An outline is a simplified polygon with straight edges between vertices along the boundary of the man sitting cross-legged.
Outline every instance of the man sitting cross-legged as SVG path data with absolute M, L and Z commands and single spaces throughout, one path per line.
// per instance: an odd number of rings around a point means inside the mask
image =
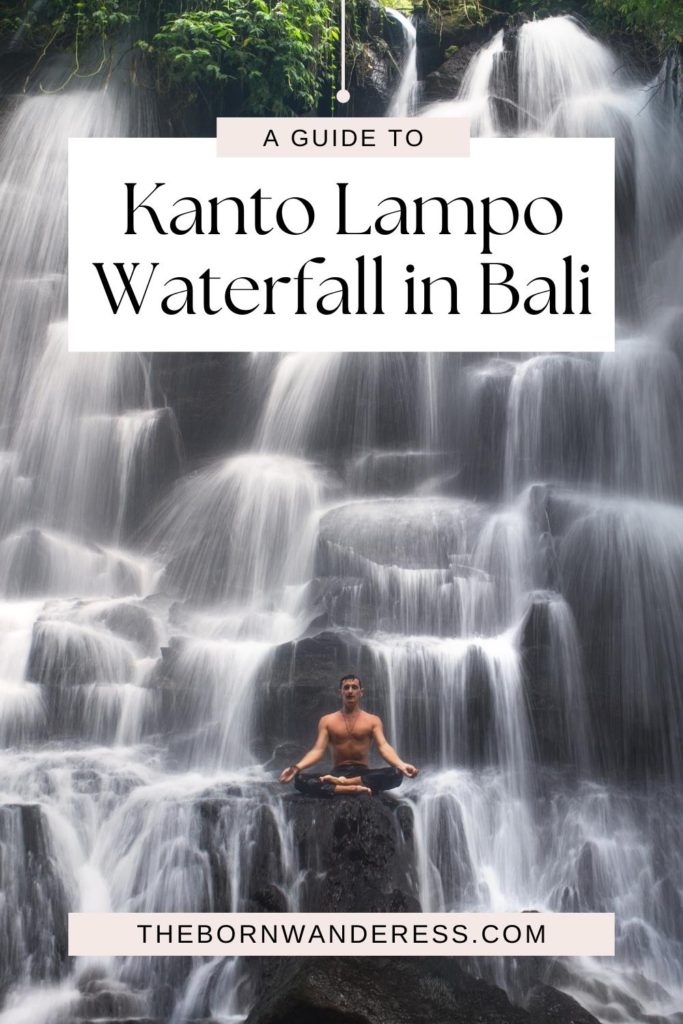
M 318 735 L 314 747 L 294 764 L 283 770 L 278 781 L 285 784 L 295 779 L 295 788 L 304 795 L 330 797 L 336 794 L 363 793 L 372 794 L 397 787 L 402 781 L 403 776 L 416 777 L 418 769 L 402 760 L 385 738 L 381 718 L 361 710 L 360 703 L 363 693 L 361 681 L 356 675 L 346 675 L 340 681 L 342 709 L 324 716 L 319 723 Z M 322 775 L 303 773 L 303 769 L 321 761 L 329 744 L 333 749 L 333 773 Z M 369 753 L 374 739 L 379 755 L 392 767 L 371 770 L 368 765 Z

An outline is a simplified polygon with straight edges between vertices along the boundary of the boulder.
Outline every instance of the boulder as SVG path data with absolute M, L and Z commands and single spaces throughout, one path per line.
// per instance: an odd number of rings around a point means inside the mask
M 259 714 L 262 719 L 260 727 L 264 735 L 268 735 L 272 750 L 281 743 L 292 744 L 302 752 L 311 746 L 319 717 L 336 709 L 339 704 L 339 678 L 349 672 L 360 671 L 358 664 L 360 652 L 357 642 L 351 634 L 326 631 L 315 636 L 279 646 L 268 668 L 267 685 L 259 689 L 262 699 Z
M 76 1011 L 79 1017 L 112 1020 L 119 1022 L 129 1019 L 139 1021 L 144 1011 L 144 999 L 139 995 L 132 993 L 125 984 L 112 978 L 100 977 L 94 971 L 80 976 L 78 984 L 82 994 L 80 1003 Z
M 0 807 L 0 885 L 0 993 L 22 978 L 42 983 L 58 981 L 67 974 L 67 918 L 71 908 L 62 866 L 58 863 L 47 822 L 41 807 L 36 804 L 6 804 Z
M 414 912 L 419 910 L 414 873 L 413 824 L 412 813 L 409 808 L 390 797 L 342 796 L 326 799 L 304 797 L 297 794 L 286 800 L 286 815 L 293 829 L 294 845 L 298 852 L 300 870 L 305 872 L 300 906 L 310 912 Z
M 247 1019 L 247 1024 L 388 1024 L 471 1024 L 530 1024 L 532 1018 L 524 1011 L 513 1006 L 503 991 L 464 973 L 454 961 L 446 959 L 346 958 L 335 960 L 322 958 L 313 960 L 296 959 L 283 962 L 276 967 Z
M 125 602 L 113 604 L 104 609 L 98 617 L 111 632 L 133 643 L 146 655 L 157 655 L 159 650 L 159 641 L 156 627 L 150 613 L 138 603 Z
M 463 6 L 461 11 L 445 14 L 435 8 L 418 16 L 417 20 L 418 68 L 420 78 L 427 78 L 437 69 L 458 49 L 471 48 L 471 52 L 475 52 L 488 42 L 506 23 L 508 17 L 504 14 L 496 14 L 483 24 L 473 21 L 470 14 Z
M 480 51 L 480 46 L 475 43 L 468 43 L 454 49 L 443 63 L 426 77 L 423 84 L 422 97 L 426 104 L 455 98 L 459 91 L 467 68 L 471 60 Z
M 527 1000 L 527 1008 L 535 1024 L 596 1024 L 596 1019 L 575 1000 L 566 994 L 545 984 L 537 984 L 532 989 Z

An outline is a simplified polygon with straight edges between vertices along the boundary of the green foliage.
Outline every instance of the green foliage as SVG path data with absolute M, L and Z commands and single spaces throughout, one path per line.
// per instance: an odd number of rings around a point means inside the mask
M 316 107 L 325 84 L 333 73 L 338 32 L 328 0 L 225 0 L 219 5 L 198 5 L 166 17 L 148 48 L 157 60 L 158 80 L 162 90 L 182 91 L 188 100 L 210 84 L 234 84 L 240 89 L 246 110 L 253 114 L 270 113 L 280 114 L 309 111 Z
M 633 34 L 662 53 L 672 46 L 683 42 L 683 0 L 423 0 L 424 7 L 433 15 L 437 15 L 443 19 L 459 15 L 468 21 L 481 23 L 500 13 L 518 13 L 544 18 L 558 13 L 579 15 L 592 29 Z
M 38 51 L 38 64 L 48 51 L 69 50 L 73 57 L 73 65 L 67 81 L 74 77 L 87 77 L 101 71 L 110 54 L 109 47 L 111 39 L 135 17 L 136 5 L 129 0 L 78 0 L 74 3 L 69 0 L 48 0 L 41 4 L 31 3 L 27 0 L 7 5 L 0 17 L 0 36 L 13 35 Z
M 124 0 L 78 0 L 74 3 L 69 0 L 47 0 L 46 4 L 35 4 L 26 2 L 7 6 L 0 18 L 0 30 L 21 32 L 31 36 L 36 45 L 44 45 L 49 42 L 57 45 L 72 44 L 77 38 L 83 45 L 96 38 L 109 35 L 131 19 L 130 5 Z
M 683 42 L 683 0 L 593 0 L 592 5 L 595 15 L 613 27 L 624 27 L 643 36 L 649 41 L 658 45 L 660 49 L 665 49 L 669 46 Z
M 131 48 L 136 57 L 133 66 L 139 81 L 152 82 L 177 108 L 204 97 L 213 109 L 248 114 L 285 114 L 315 111 L 336 87 L 338 41 L 338 0 L 75 0 L 4 0 L 0 5 L 0 41 L 9 41 L 35 52 L 34 76 L 46 54 L 66 51 L 71 57 L 71 67 L 63 81 L 95 75 L 114 64 L 113 56 Z M 629 33 L 656 56 L 683 41 L 683 0 L 415 0 L 381 0 L 382 4 L 403 8 L 420 7 L 444 29 L 463 31 L 483 24 L 496 15 L 519 12 L 539 17 L 560 13 L 576 13 L 594 30 Z M 383 16 L 365 0 L 347 0 L 347 56 L 352 65 L 362 61 L 367 42 L 381 42 Z
M 0 37 L 14 37 L 38 53 L 35 69 L 49 52 L 70 52 L 73 64 L 63 86 L 73 78 L 96 74 L 110 64 L 115 50 L 123 50 L 121 31 L 126 26 L 125 46 L 131 47 L 151 74 L 158 90 L 169 95 L 174 105 L 188 105 L 199 96 L 209 97 L 217 109 L 225 99 L 232 111 L 254 114 L 304 113 L 315 109 L 323 96 L 331 94 L 336 68 L 339 33 L 335 0 L 98 0 L 48 0 L 41 4 L 21 0 L 0 12 Z
M 416 7 L 420 6 L 419 0 L 379 0 L 382 6 L 387 7 L 404 12 L 407 15 L 412 14 Z

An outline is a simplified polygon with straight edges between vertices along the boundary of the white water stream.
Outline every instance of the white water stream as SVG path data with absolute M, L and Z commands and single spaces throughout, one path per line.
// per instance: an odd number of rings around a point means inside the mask
M 3 127 L 0 352 L 3 428 L 0 461 L 0 873 L 1 1024 L 63 1024 L 85 1014 L 105 1019 L 237 1020 L 255 996 L 239 962 L 166 959 L 67 964 L 64 941 L 65 912 L 78 909 L 209 911 L 244 908 L 264 872 L 283 909 L 299 909 L 309 864 L 301 862 L 271 761 L 298 731 L 313 735 L 315 720 L 301 722 L 296 687 L 335 685 L 297 668 L 296 640 L 325 631 L 351 645 L 368 675 L 368 697 L 402 754 L 425 768 L 420 781 L 401 793 L 415 815 L 417 893 L 424 909 L 616 910 L 619 954 L 613 963 L 568 961 L 556 982 L 604 1021 L 644 1021 L 683 1007 L 683 840 L 681 778 L 683 559 L 680 456 L 682 401 L 680 275 L 681 132 L 661 92 L 628 78 L 607 49 L 565 18 L 523 25 L 506 110 L 516 103 L 519 133 L 618 134 L 621 191 L 619 268 L 623 335 L 613 356 L 509 358 L 409 355 L 288 355 L 251 363 L 253 391 L 261 396 L 252 441 L 197 467 L 185 465 L 173 409 L 163 405 L 147 358 L 67 356 L 64 338 L 64 161 L 66 136 L 127 133 L 124 105 L 94 91 L 19 101 Z M 500 131 L 500 82 L 490 83 L 506 41 L 501 32 L 473 59 L 459 96 L 428 113 L 468 112 L 482 133 Z M 414 110 L 417 63 L 413 43 L 395 102 L 405 114 Z M 496 978 L 521 997 L 513 977 L 500 966 Z M 291 666 L 289 681 L 275 675 L 283 656 Z

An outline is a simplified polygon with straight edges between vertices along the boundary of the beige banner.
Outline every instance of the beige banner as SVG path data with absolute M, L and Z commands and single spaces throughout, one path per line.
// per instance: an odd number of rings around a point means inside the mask
M 217 157 L 357 157 L 469 157 L 470 122 L 464 118 L 249 118 L 217 118 Z
M 69 915 L 69 956 L 237 956 L 389 956 L 614 956 L 615 939 L 615 915 L 607 913 L 565 914 L 523 912 L 519 913 L 411 914 L 289 914 L 73 913 Z

